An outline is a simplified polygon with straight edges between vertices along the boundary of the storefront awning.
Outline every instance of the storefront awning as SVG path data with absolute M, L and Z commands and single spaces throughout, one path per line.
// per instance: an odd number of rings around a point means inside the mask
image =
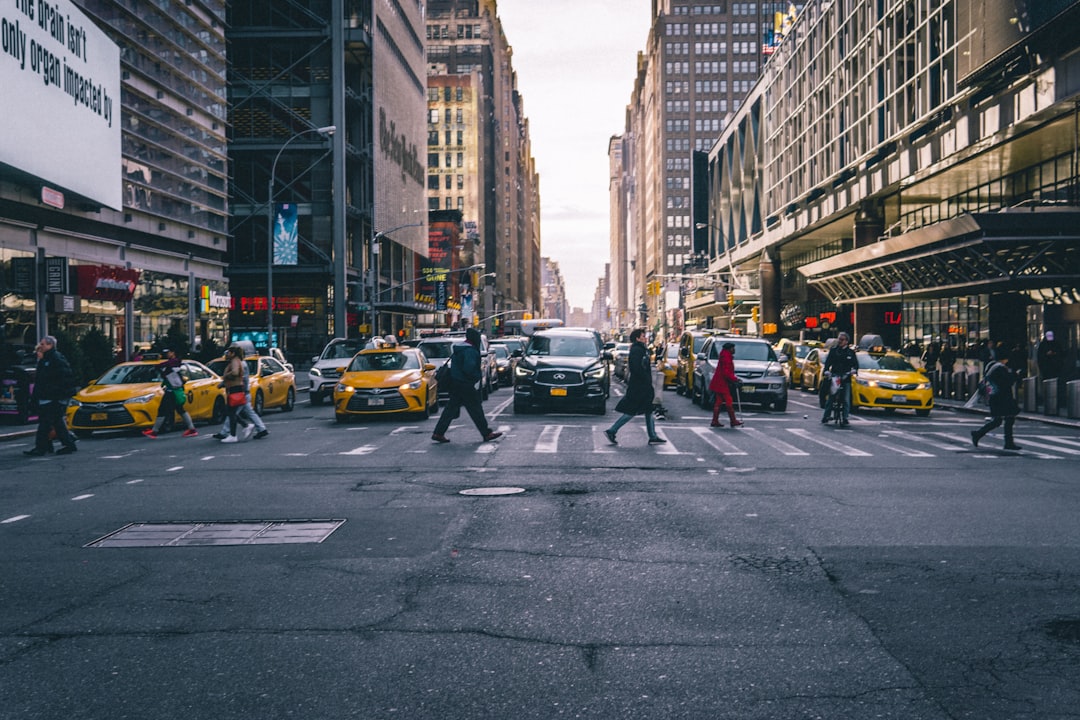
M 819 261 L 798 268 L 808 281 L 834 303 L 894 301 L 903 293 L 905 298 L 930 297 L 1060 287 L 1076 287 L 1080 280 L 1080 208 L 1036 207 L 963 215 Z

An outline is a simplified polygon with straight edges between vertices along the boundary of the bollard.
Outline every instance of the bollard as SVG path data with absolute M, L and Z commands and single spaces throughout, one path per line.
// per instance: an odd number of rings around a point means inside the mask
M 951 391 L 954 398 L 959 401 L 966 401 L 969 397 L 966 393 L 966 379 L 967 373 L 964 371 L 953 373 Z
M 979 380 L 979 373 L 973 372 L 968 374 L 966 379 L 967 385 L 965 392 L 967 398 L 976 393 Z
M 952 398 L 952 393 L 953 373 L 950 371 L 941 374 L 941 381 L 938 387 L 938 395 L 945 398 Z
M 1023 377 L 1022 384 L 1022 388 L 1023 398 L 1022 407 L 1025 412 L 1037 412 L 1038 403 L 1037 386 L 1037 377 Z
M 1043 380 L 1044 414 L 1054 416 L 1058 416 L 1058 397 L 1057 392 L 1058 382 L 1057 378 Z
M 1067 393 L 1067 409 L 1069 418 L 1080 418 L 1080 380 L 1073 380 L 1066 383 Z

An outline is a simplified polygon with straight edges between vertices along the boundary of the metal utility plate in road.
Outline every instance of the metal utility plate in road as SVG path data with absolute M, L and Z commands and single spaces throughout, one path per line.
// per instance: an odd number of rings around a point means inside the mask
M 343 518 L 322 520 L 206 522 L 131 523 L 84 546 L 88 548 L 127 547 L 165 547 L 320 543 L 346 522 Z

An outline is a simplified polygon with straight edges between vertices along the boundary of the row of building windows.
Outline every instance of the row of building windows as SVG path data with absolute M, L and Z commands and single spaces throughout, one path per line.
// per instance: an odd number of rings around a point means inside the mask
M 471 99 L 471 94 L 467 89 L 460 86 L 454 87 L 445 86 L 441 88 L 437 87 L 429 87 L 427 94 L 428 102 L 439 102 L 440 100 L 444 102 L 463 102 Z M 432 122 L 438 122 L 437 116 Z
M 465 201 L 464 197 L 459 196 L 455 198 L 445 197 L 441 203 L 439 197 L 428 197 L 428 209 L 432 211 L 437 211 L 441 209 L 450 210 L 456 209 L 462 211 L 465 209 Z
M 679 196 L 673 195 L 667 197 L 667 209 L 689 209 L 691 206 L 689 196 Z
M 449 190 L 453 189 L 456 176 L 456 187 L 459 191 L 464 189 L 464 175 L 460 174 L 454 175 L 450 174 L 444 175 L 428 175 L 428 181 L 427 186 L 429 190 L 440 190 L 440 177 L 444 178 L 445 189 Z
M 460 130 L 456 131 L 456 142 L 454 142 L 455 136 L 454 131 L 446 130 L 444 133 L 444 141 L 442 144 L 448 146 L 464 146 L 464 131 Z M 438 130 L 431 130 L 428 136 L 428 146 L 434 146 L 440 145 L 440 136 Z
M 459 108 L 454 111 L 448 108 L 444 111 L 445 123 L 447 125 L 456 124 L 460 125 L 464 123 L 464 113 L 463 109 Z M 440 119 L 440 113 L 438 108 L 431 108 L 429 111 L 428 124 L 433 125 L 438 124 Z
M 459 152 L 455 154 L 448 152 L 444 156 L 444 162 L 443 167 L 464 167 L 464 153 Z M 436 168 L 440 167 L 440 158 L 438 153 L 428 153 L 428 168 Z
M 457 39 L 482 39 L 483 37 L 481 26 L 480 24 L 457 24 L 455 33 Z M 427 25 L 426 30 L 428 40 L 447 39 L 451 39 L 452 31 L 451 26 L 447 25 Z
M 702 15 L 721 14 L 725 12 L 725 5 L 719 4 L 715 5 L 683 6 L 677 6 L 672 9 L 672 14 L 677 15 Z

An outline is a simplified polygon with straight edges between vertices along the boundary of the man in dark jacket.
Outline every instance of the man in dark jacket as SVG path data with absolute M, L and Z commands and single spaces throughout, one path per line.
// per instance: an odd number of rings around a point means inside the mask
M 850 374 L 856 374 L 858 369 L 858 360 L 855 351 L 850 347 L 847 332 L 840 332 L 837 338 L 837 343 L 829 352 L 823 367 L 823 377 L 834 375 L 842 379 L 844 384 L 839 392 L 843 393 L 843 412 L 841 424 L 845 426 L 849 424 L 849 420 L 851 403 Z M 830 413 L 830 404 L 826 395 L 825 410 L 821 421 L 822 425 L 828 422 Z
M 459 417 L 461 408 L 464 407 L 486 442 L 497 439 L 503 434 L 492 430 L 483 411 L 480 387 L 483 377 L 480 350 L 482 340 L 480 334 L 475 328 L 467 328 L 466 333 L 466 343 L 454 345 L 450 361 L 450 378 L 449 399 L 437 423 L 432 436 L 433 441 L 441 443 L 450 442 L 445 434 L 453 420 Z
M 1018 374 L 1008 366 L 1011 359 L 1004 357 L 988 365 L 984 379 L 991 384 L 992 390 L 989 399 L 990 418 L 981 428 L 971 431 L 972 444 L 977 447 L 981 438 L 1004 422 L 1004 450 L 1017 450 L 1021 449 L 1014 441 L 1013 430 L 1019 407 L 1015 398 L 1014 387 L 1018 381 Z
M 652 374 L 648 351 L 644 342 L 645 330 L 638 327 L 630 333 L 631 346 L 628 354 L 627 365 L 628 376 L 626 393 L 614 408 L 623 414 L 610 428 L 603 432 L 611 444 L 617 444 L 616 435 L 619 429 L 635 416 L 644 414 L 649 444 L 657 444 L 667 442 L 656 434 L 654 417 L 652 411 L 655 393 L 652 384 Z
M 75 439 L 66 426 L 65 416 L 70 399 L 76 391 L 74 376 L 70 365 L 66 359 L 56 348 L 56 339 L 52 336 L 43 336 L 36 347 L 38 360 L 36 369 L 35 384 L 32 397 L 38 407 L 38 425 L 34 448 L 23 452 L 27 456 L 42 456 L 53 451 L 52 433 L 63 444 L 56 454 L 70 454 L 77 450 Z

